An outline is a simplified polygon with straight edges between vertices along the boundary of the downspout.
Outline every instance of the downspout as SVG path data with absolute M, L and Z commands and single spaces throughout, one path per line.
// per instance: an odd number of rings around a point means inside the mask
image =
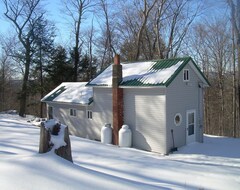
M 122 79 L 122 66 L 120 63 L 120 57 L 117 53 L 114 58 L 114 63 L 112 66 L 112 102 L 113 110 L 112 108 L 113 114 L 113 139 L 112 137 L 113 143 L 114 145 L 118 145 L 118 141 L 119 137 L 118 138 L 118 133 L 121 128 L 121 127 L 123 124 L 123 88 L 119 88 L 119 84 L 121 83 Z

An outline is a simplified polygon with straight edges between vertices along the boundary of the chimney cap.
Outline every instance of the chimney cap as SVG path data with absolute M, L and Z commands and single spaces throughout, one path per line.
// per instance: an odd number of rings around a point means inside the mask
M 119 54 L 115 54 L 114 59 L 114 64 L 116 65 L 120 65 L 120 55 Z

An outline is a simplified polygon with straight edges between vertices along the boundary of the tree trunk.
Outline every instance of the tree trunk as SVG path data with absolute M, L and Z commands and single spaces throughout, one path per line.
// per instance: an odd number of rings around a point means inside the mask
M 233 71 L 231 72 L 233 72 L 232 87 L 232 114 L 233 118 L 232 116 L 233 128 L 233 133 L 232 133 L 234 138 L 238 137 L 237 136 L 236 131 L 237 133 L 237 108 L 236 103 L 237 103 L 236 99 L 237 95 L 237 91 L 236 84 L 237 84 L 236 77 L 236 64 L 235 47 L 235 37 L 233 27 L 232 28 L 232 57 L 233 63 L 232 67 Z
M 28 43 L 27 46 L 25 56 L 26 63 L 25 61 L 25 70 L 23 80 L 21 92 L 20 97 L 20 105 L 19 116 L 24 117 L 26 112 L 26 106 L 27 96 L 28 84 L 29 72 L 31 60 L 30 49 L 30 43 Z
M 44 95 L 43 88 L 43 72 L 42 57 L 42 47 L 40 44 L 40 56 L 39 54 L 40 58 L 40 93 L 41 99 L 42 99 Z M 42 119 L 43 115 L 43 102 L 40 102 L 40 116 Z
M 237 103 L 237 107 L 236 109 L 238 113 L 237 112 L 236 125 L 236 129 L 233 129 L 237 131 L 238 131 L 237 127 L 237 125 L 239 129 L 240 119 L 240 0 L 237 0 L 235 5 L 233 1 L 234 0 L 229 0 L 227 1 L 231 9 L 231 18 L 233 30 L 236 37 L 236 41 L 237 59 L 238 60 L 237 63 L 238 70 L 237 77 L 237 87 L 236 91 L 237 95 L 236 101 Z M 238 136 L 238 134 L 235 135 Z
M 78 75 L 78 71 L 79 59 L 78 44 L 76 44 L 76 46 L 74 48 L 74 76 L 73 81 L 76 82 L 77 82 Z
M 136 51 L 135 60 L 138 60 L 140 55 L 140 46 L 142 42 L 142 34 L 146 25 L 149 15 L 150 11 L 152 10 L 154 6 L 157 2 L 157 0 L 155 0 L 153 1 L 151 6 L 149 7 L 148 8 L 147 1 L 148 0 L 144 0 L 144 10 L 142 10 L 141 14 L 144 14 L 142 15 L 143 17 L 143 21 L 137 34 L 136 39 L 136 49 L 137 47 Z
M 237 62 L 238 66 L 238 126 L 240 123 L 240 0 L 237 0 L 237 12 L 236 17 L 237 17 L 235 21 L 236 21 L 235 29 L 237 40 L 237 56 L 238 64 Z
M 239 42 L 237 50 L 238 54 L 238 105 L 237 103 L 238 110 L 237 108 L 238 112 L 238 117 L 237 120 L 236 118 L 237 122 L 238 129 L 235 130 L 238 131 L 240 122 L 240 35 L 239 37 Z

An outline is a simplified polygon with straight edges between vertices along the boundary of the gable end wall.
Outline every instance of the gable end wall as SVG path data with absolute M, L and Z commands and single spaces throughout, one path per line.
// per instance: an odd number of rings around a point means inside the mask
M 202 93 L 203 89 L 199 87 L 200 80 L 189 65 L 187 64 L 171 84 L 168 86 L 166 94 L 167 94 L 166 102 L 167 112 L 166 116 L 167 124 L 167 147 L 169 152 L 173 146 L 173 142 L 171 133 L 171 129 L 173 129 L 175 143 L 175 147 L 180 147 L 186 144 L 186 111 L 196 109 L 196 141 L 201 142 L 203 137 L 203 118 L 202 97 Z M 180 126 L 176 126 L 174 123 L 174 118 L 177 113 L 180 113 L 182 117 L 182 121 Z M 183 70 L 185 69 L 189 69 L 190 82 L 183 82 Z

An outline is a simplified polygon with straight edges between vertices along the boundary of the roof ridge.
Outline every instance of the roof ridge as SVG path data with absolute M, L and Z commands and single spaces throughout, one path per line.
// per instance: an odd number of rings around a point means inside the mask
M 186 59 L 191 59 L 191 57 L 189 56 L 185 56 L 181 57 L 177 57 L 165 58 L 155 59 L 149 60 L 145 60 L 131 61 L 130 60 L 128 61 L 121 62 L 121 64 L 135 63 L 146 62 L 155 62 L 163 60 L 171 60 Z M 113 64 L 112 62 L 110 65 Z

